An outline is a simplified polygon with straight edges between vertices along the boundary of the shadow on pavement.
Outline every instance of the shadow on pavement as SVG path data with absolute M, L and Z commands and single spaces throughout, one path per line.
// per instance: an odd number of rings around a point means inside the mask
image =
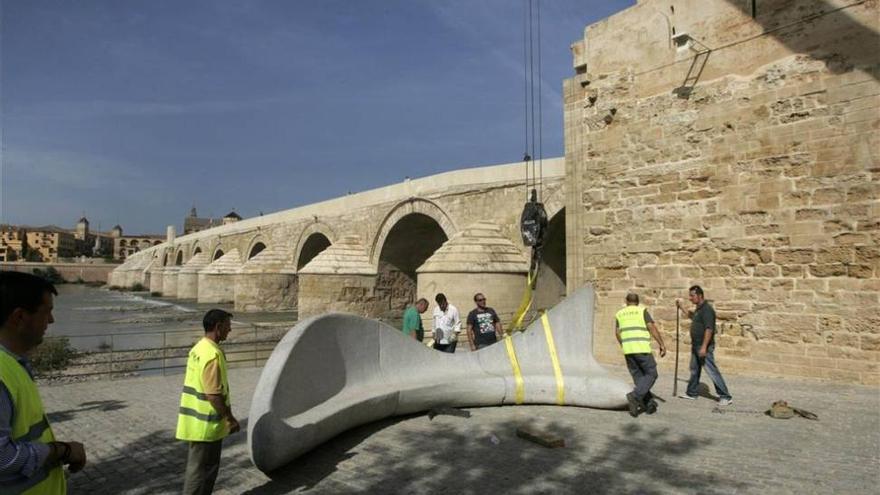
M 175 440 L 173 430 L 161 429 L 144 435 L 135 440 L 116 449 L 112 455 L 103 457 L 97 462 L 88 463 L 82 472 L 74 474 L 68 473 L 68 485 L 71 493 L 91 493 L 100 489 L 100 493 L 141 493 L 145 494 L 168 493 L 180 493 L 183 485 L 188 449 L 187 442 Z M 242 431 L 224 439 L 223 451 L 246 441 L 247 418 L 240 421 Z M 225 457 L 221 463 L 220 472 L 216 489 L 222 488 L 219 479 L 232 464 Z M 88 455 L 90 440 L 82 439 Z
M 315 493 L 482 493 L 487 492 L 596 493 L 614 492 L 651 494 L 687 491 L 697 493 L 734 492 L 747 485 L 732 478 L 726 479 L 707 475 L 697 467 L 690 469 L 680 459 L 710 444 L 712 440 L 672 431 L 667 428 L 645 426 L 635 423 L 624 425 L 614 434 L 604 435 L 593 444 L 579 436 L 575 428 L 557 423 L 548 423 L 544 428 L 566 439 L 566 448 L 548 449 L 516 437 L 515 430 L 522 421 L 510 421 L 466 432 L 437 430 L 436 435 L 404 431 L 387 443 L 382 436 L 359 448 L 366 438 L 396 423 L 398 419 L 374 423 L 346 433 L 271 474 L 271 481 L 243 493 L 252 494 L 281 494 L 303 489 L 315 489 Z
M 103 401 L 93 401 L 81 403 L 78 408 L 48 413 L 47 416 L 51 424 L 56 424 L 73 419 L 77 413 L 94 410 L 105 411 L 115 411 L 128 407 L 125 401 L 113 400 L 107 400 Z

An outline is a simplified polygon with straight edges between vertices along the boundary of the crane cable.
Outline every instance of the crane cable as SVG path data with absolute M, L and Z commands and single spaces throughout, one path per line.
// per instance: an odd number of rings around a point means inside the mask
M 526 170 L 526 202 L 521 219 L 521 231 L 524 244 L 531 247 L 531 258 L 526 280 L 526 288 L 520 305 L 514 316 L 512 331 L 523 330 L 526 315 L 531 307 L 539 269 L 543 242 L 543 236 L 547 226 L 546 212 L 541 201 L 543 194 L 543 119 L 542 104 L 540 0 L 524 0 L 523 31 L 524 118 L 524 162 Z

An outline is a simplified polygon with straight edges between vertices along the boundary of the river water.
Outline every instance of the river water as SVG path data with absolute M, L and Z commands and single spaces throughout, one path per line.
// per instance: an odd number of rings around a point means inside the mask
M 262 328 L 276 328 L 287 325 L 292 326 L 296 320 L 296 312 L 258 313 L 236 313 L 230 304 L 199 304 L 195 302 L 153 297 L 146 292 L 121 292 L 75 284 L 64 284 L 57 286 L 59 293 L 54 302 L 54 313 L 55 323 L 49 326 L 47 337 L 64 336 L 68 338 L 72 347 L 82 351 L 94 350 L 111 346 L 116 350 L 160 347 L 180 338 L 203 332 L 201 321 L 206 311 L 212 308 L 219 308 L 234 313 L 232 325 L 232 335 L 258 332 Z

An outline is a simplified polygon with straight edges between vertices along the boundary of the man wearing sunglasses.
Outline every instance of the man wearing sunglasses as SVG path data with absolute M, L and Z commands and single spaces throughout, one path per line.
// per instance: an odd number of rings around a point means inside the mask
M 467 328 L 471 350 L 477 350 L 495 343 L 502 337 L 502 327 L 499 317 L 493 308 L 486 306 L 486 298 L 482 293 L 478 293 L 473 296 L 477 307 L 470 312 L 467 319 Z

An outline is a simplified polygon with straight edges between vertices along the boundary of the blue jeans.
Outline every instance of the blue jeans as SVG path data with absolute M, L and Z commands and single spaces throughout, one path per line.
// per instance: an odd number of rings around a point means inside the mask
M 687 395 L 694 397 L 699 396 L 699 389 L 701 370 L 705 366 L 707 373 L 713 382 L 718 396 L 722 399 L 728 399 L 732 398 L 714 358 L 714 343 L 708 346 L 706 358 L 702 358 L 698 356 L 699 347 L 692 347 L 690 366 L 690 377 L 687 388 Z

